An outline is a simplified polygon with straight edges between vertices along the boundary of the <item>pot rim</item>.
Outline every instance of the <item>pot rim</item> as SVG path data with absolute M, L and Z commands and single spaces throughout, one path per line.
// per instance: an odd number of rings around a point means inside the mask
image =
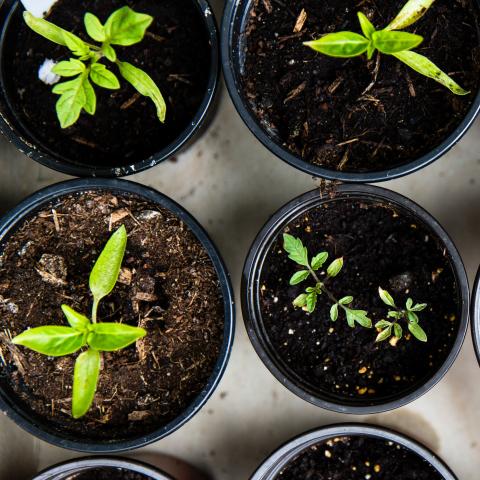
M 233 0 L 226 3 L 221 26 L 221 58 L 223 72 L 228 91 L 238 113 L 246 125 L 256 138 L 272 153 L 277 157 L 295 168 L 315 177 L 351 183 L 372 183 L 390 180 L 408 175 L 422 169 L 440 158 L 459 142 L 471 126 L 480 112 L 480 89 L 462 121 L 452 133 L 439 145 L 421 157 L 392 168 L 369 172 L 343 172 L 320 166 L 314 165 L 293 154 L 272 139 L 267 133 L 249 107 L 248 103 L 243 94 L 237 62 L 238 57 L 244 54 L 238 50 L 238 41 L 234 43 L 233 39 L 235 26 L 244 21 L 245 16 L 251 2 L 247 0 L 239 7 L 240 0 Z M 476 5 L 480 10 L 480 0 L 476 0 Z
M 469 320 L 469 288 L 467 275 L 460 254 L 447 233 L 434 217 L 413 201 L 395 192 L 372 185 L 343 184 L 337 188 L 338 198 L 367 198 L 377 201 L 389 202 L 418 219 L 433 231 L 446 248 L 457 285 L 458 298 L 461 315 L 455 340 L 447 357 L 432 376 L 415 388 L 405 393 L 375 404 L 351 404 L 346 400 L 329 400 L 327 395 L 312 391 L 302 379 L 282 366 L 273 356 L 262 327 L 263 323 L 260 308 L 257 301 L 257 287 L 262 265 L 272 243 L 283 227 L 304 212 L 323 202 L 330 201 L 328 197 L 323 197 L 320 191 L 316 189 L 303 194 L 290 201 L 273 214 L 257 235 L 251 246 L 243 268 L 241 287 L 241 304 L 246 330 L 257 354 L 268 369 L 285 387 L 302 399 L 322 408 L 336 412 L 362 415 L 380 413 L 401 407 L 417 399 L 426 393 L 438 383 L 452 366 L 460 351 L 465 338 Z
M 306 448 L 310 446 L 333 437 L 344 436 L 366 436 L 383 439 L 399 444 L 423 458 L 447 480 L 457 480 L 456 476 L 443 460 L 424 445 L 406 435 L 399 433 L 392 429 L 375 426 L 370 424 L 352 423 L 342 423 L 329 425 L 309 431 L 296 437 L 284 444 L 278 449 L 272 453 L 256 471 L 253 475 L 250 480 L 275 480 L 278 473 L 283 468 L 295 457 Z
M 28 197 L 7 213 L 0 221 L 0 245 L 11 230 L 21 224 L 25 218 L 56 198 L 73 193 L 95 190 L 110 191 L 136 195 L 153 202 L 169 210 L 185 223 L 201 243 L 211 259 L 217 274 L 223 298 L 224 310 L 224 325 L 223 340 L 219 356 L 208 380 L 203 389 L 179 416 L 162 427 L 148 434 L 138 436 L 134 438 L 109 441 L 86 439 L 80 439 L 73 434 L 63 433 L 57 429 L 51 428 L 48 432 L 42 425 L 49 425 L 48 421 L 43 422 L 41 418 L 21 407 L 0 386 L 0 409 L 20 427 L 41 439 L 57 446 L 76 451 L 95 453 L 112 453 L 136 449 L 157 441 L 174 432 L 190 420 L 205 404 L 217 387 L 225 371 L 230 355 L 233 343 L 235 326 L 235 313 L 233 292 L 229 274 L 217 249 L 204 229 L 190 213 L 177 203 L 165 195 L 149 187 L 126 180 L 114 179 L 93 179 L 88 178 L 64 181 L 42 189 Z
M 26 138 L 28 136 L 17 124 L 15 112 L 8 105 L 6 90 L 0 74 L 0 132 L 23 153 L 44 166 L 69 175 L 81 177 L 104 177 L 109 178 L 126 176 L 138 173 L 155 166 L 173 156 L 190 141 L 203 125 L 214 102 L 219 85 L 220 74 L 218 29 L 214 15 L 208 0 L 191 0 L 199 9 L 207 33 L 210 52 L 210 67 L 204 96 L 194 116 L 188 126 L 178 135 L 174 141 L 149 157 L 128 165 L 108 167 L 100 167 L 77 164 L 63 159 L 61 152 L 55 155 L 46 147 Z M 10 16 L 19 8 L 23 8 L 18 0 L 8 0 L 0 3 L 0 10 L 9 9 L 0 14 L 3 24 L 7 26 Z M 6 28 L 2 26 L 0 38 L 0 47 L 5 42 Z M 0 69 L 3 72 L 3 65 Z
M 476 276 L 474 286 L 472 291 L 471 308 L 471 330 L 473 343 L 476 356 L 477 360 L 480 366 L 480 267 Z

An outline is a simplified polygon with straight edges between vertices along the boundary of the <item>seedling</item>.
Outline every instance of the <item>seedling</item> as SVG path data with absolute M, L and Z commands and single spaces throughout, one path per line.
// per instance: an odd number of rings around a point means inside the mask
M 72 80 L 56 84 L 53 88 L 52 92 L 61 96 L 56 104 L 56 112 L 62 128 L 70 127 L 78 121 L 82 110 L 91 115 L 95 115 L 97 103 L 96 94 L 91 82 L 104 89 L 115 90 L 120 89 L 120 83 L 116 75 L 101 62 L 104 59 L 115 64 L 118 68 L 120 75 L 136 89 L 138 93 L 151 99 L 155 105 L 159 120 L 164 123 L 166 114 L 166 103 L 158 87 L 150 76 L 139 68 L 127 62 L 120 61 L 113 46 L 130 46 L 142 41 L 147 29 L 153 21 L 153 16 L 135 12 L 126 5 L 112 13 L 104 25 L 100 21 L 93 13 L 86 13 L 84 19 L 87 34 L 96 42 L 100 43 L 100 46 L 83 41 L 80 37 L 26 11 L 24 13 L 24 19 L 27 25 L 38 34 L 55 43 L 66 47 L 72 52 L 75 58 L 60 62 L 53 67 L 52 72 L 61 77 L 76 77 Z
M 391 23 L 385 29 L 377 30 L 367 17 L 359 11 L 358 16 L 363 35 L 349 31 L 345 31 L 328 34 L 316 40 L 304 42 L 305 45 L 323 54 L 334 57 L 344 58 L 355 57 L 366 53 L 369 60 L 377 49 L 382 54 L 392 55 L 417 72 L 436 81 L 451 90 L 456 95 L 466 95 L 470 93 L 462 88 L 450 77 L 426 57 L 411 50 L 420 45 L 425 39 L 421 36 L 406 32 L 400 31 L 410 26 L 423 17 L 435 0 L 409 0 Z
M 426 308 L 427 304 L 414 304 L 412 299 L 408 298 L 404 309 L 397 307 L 393 298 L 388 292 L 379 287 L 379 294 L 382 301 L 387 305 L 393 309 L 388 311 L 387 317 L 392 319 L 391 321 L 385 320 L 381 320 L 375 324 L 375 328 L 380 331 L 375 341 L 379 342 L 384 341 L 393 336 L 400 340 L 403 335 L 403 329 L 399 322 L 403 320 L 407 322 L 408 329 L 412 335 L 420 341 L 427 342 L 427 336 L 424 330 L 419 324 L 419 318 L 417 314 Z
M 293 302 L 294 306 L 301 308 L 310 313 L 315 310 L 319 296 L 325 294 L 328 298 L 333 303 L 330 310 L 330 317 L 332 321 L 337 321 L 339 314 L 339 309 L 344 311 L 348 325 L 353 329 L 356 323 L 366 328 L 372 328 L 372 322 L 365 310 L 353 309 L 347 306 L 355 299 L 351 296 L 344 296 L 338 300 L 327 286 L 327 282 L 337 276 L 343 268 L 343 258 L 338 258 L 330 263 L 322 280 L 317 273 L 327 260 L 328 256 L 328 252 L 321 252 L 314 256 L 310 262 L 307 248 L 305 247 L 300 239 L 288 234 L 283 234 L 284 248 L 289 255 L 289 258 L 301 266 L 307 268 L 296 272 L 290 279 L 290 285 L 297 285 L 312 276 L 315 282 L 315 286 L 307 287 L 304 293 L 295 298 Z
M 113 290 L 118 278 L 127 243 L 127 231 L 123 225 L 111 236 L 97 260 L 90 274 L 89 283 L 90 290 L 93 296 L 91 319 L 66 305 L 61 306 L 63 312 L 70 327 L 57 325 L 37 327 L 27 330 L 12 339 L 13 343 L 24 346 L 36 352 L 52 357 L 65 356 L 83 350 L 76 359 L 74 369 L 72 399 L 72 416 L 77 419 L 85 415 L 93 403 L 101 365 L 101 352 L 117 351 L 128 346 L 147 334 L 144 329 L 119 323 L 97 323 L 97 313 L 99 302 Z

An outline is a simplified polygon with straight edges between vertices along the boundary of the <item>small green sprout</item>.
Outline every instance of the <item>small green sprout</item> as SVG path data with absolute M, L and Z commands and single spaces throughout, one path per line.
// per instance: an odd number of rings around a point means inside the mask
M 60 62 L 53 67 L 52 72 L 61 77 L 76 77 L 72 80 L 56 84 L 51 92 L 61 95 L 56 105 L 56 112 L 62 128 L 70 127 L 78 121 L 82 110 L 91 115 L 95 115 L 97 102 L 96 94 L 91 82 L 104 89 L 115 90 L 120 89 L 120 83 L 116 75 L 100 62 L 104 59 L 116 64 L 122 77 L 134 87 L 138 93 L 151 99 L 155 105 L 159 119 L 163 124 L 166 114 L 166 103 L 158 87 L 150 76 L 142 70 L 127 62 L 120 61 L 112 45 L 129 46 L 141 42 L 153 19 L 150 15 L 135 12 L 126 5 L 112 13 L 104 25 L 91 13 L 86 13 L 84 19 L 86 31 L 93 40 L 101 44 L 100 46 L 85 42 L 80 37 L 26 11 L 24 13 L 24 19 L 27 25 L 38 34 L 55 43 L 64 46 L 70 50 L 76 58 Z
M 408 298 L 404 309 L 397 307 L 393 298 L 388 292 L 379 287 L 379 296 L 384 303 L 394 309 L 388 311 L 388 318 L 394 319 L 391 321 L 385 320 L 381 320 L 375 324 L 375 328 L 379 331 L 376 341 L 379 342 L 384 341 L 393 336 L 400 340 L 403 335 L 403 329 L 399 322 L 403 320 L 407 321 L 408 331 L 417 339 L 422 342 L 427 342 L 427 336 L 424 330 L 419 324 L 419 318 L 417 314 L 426 308 L 427 304 L 414 304 L 412 299 Z
M 470 93 L 462 88 L 450 77 L 426 57 L 411 50 L 422 44 L 424 38 L 418 35 L 401 31 L 413 24 L 421 18 L 433 4 L 434 0 L 409 0 L 394 20 L 384 30 L 376 30 L 374 26 L 364 14 L 359 11 L 358 16 L 363 35 L 357 33 L 346 31 L 328 34 L 316 40 L 304 42 L 305 45 L 325 55 L 342 58 L 357 57 L 367 52 L 367 58 L 371 59 L 375 51 L 395 57 L 417 72 L 436 81 L 449 89 L 456 95 L 466 95 Z
M 353 309 L 347 306 L 355 300 L 350 296 L 344 296 L 339 299 L 335 297 L 325 283 L 338 275 L 343 267 L 343 258 L 336 258 L 326 269 L 325 277 L 322 281 L 317 273 L 327 260 L 328 256 L 328 252 L 320 252 L 310 260 L 307 249 L 300 239 L 284 233 L 283 238 L 285 251 L 289 254 L 289 258 L 301 266 L 307 268 L 296 272 L 290 279 L 290 285 L 297 285 L 312 276 L 315 282 L 315 286 L 307 287 L 304 293 L 295 298 L 293 305 L 311 313 L 315 310 L 319 296 L 325 294 L 328 298 L 333 303 L 330 310 L 330 317 L 332 321 L 337 321 L 339 314 L 339 308 L 344 311 L 348 325 L 353 329 L 356 323 L 366 328 L 372 328 L 372 322 L 365 310 Z
M 77 357 L 74 368 L 72 399 L 72 417 L 77 419 L 85 415 L 93 403 L 101 365 L 101 352 L 117 351 L 128 346 L 147 334 L 144 329 L 119 323 L 97 323 L 97 313 L 99 302 L 113 290 L 118 278 L 127 243 L 127 233 L 125 227 L 121 226 L 110 238 L 98 258 L 91 272 L 89 280 L 89 286 L 93 296 L 93 303 L 91 319 L 66 305 L 60 306 L 70 326 L 46 326 L 31 328 L 18 335 L 12 340 L 14 344 L 24 346 L 36 352 L 53 357 L 70 355 L 80 350 L 85 349 Z

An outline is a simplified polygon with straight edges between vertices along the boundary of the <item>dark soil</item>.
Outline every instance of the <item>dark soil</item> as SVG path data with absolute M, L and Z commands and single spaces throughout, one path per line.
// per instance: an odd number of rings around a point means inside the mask
M 103 23 L 114 10 L 127 5 L 139 12 L 152 15 L 154 20 L 142 42 L 129 47 L 115 47 L 119 59 L 130 62 L 148 73 L 158 85 L 167 103 L 167 114 L 165 124 L 159 122 L 154 105 L 149 98 L 139 96 L 134 88 L 119 76 L 118 68 L 104 60 L 118 76 L 122 87 L 116 91 L 95 87 L 97 95 L 97 112 L 93 117 L 83 112 L 77 124 L 65 130 L 61 130 L 54 106 L 59 97 L 51 92 L 51 87 L 38 80 L 38 69 L 47 57 L 56 61 L 69 58 L 69 50 L 44 39 L 26 27 L 19 13 L 15 16 L 7 35 L 4 67 L 10 80 L 8 87 L 14 109 L 29 132 L 43 145 L 62 157 L 74 162 L 96 166 L 111 166 L 128 165 L 150 156 L 171 144 L 191 122 L 205 96 L 210 66 L 209 42 L 203 18 L 192 0 L 163 0 L 159 2 L 151 0 L 59 0 L 47 19 L 87 40 L 83 20 L 86 11 L 96 14 Z
M 337 0 L 333 2 L 313 0 L 254 0 L 246 28 L 245 50 L 244 93 L 263 128 L 281 145 L 307 162 L 332 169 L 353 172 L 376 171 L 393 167 L 412 161 L 436 147 L 457 127 L 471 106 L 479 85 L 480 55 L 478 29 L 478 9 L 472 0 L 437 0 L 427 15 L 408 30 L 424 36 L 425 41 L 416 51 L 427 56 L 472 94 L 460 98 L 437 83 L 411 70 L 393 57 L 385 55 L 368 61 L 365 55 L 352 59 L 331 58 L 315 52 L 301 43 L 335 31 L 348 30 L 361 33 L 356 11 L 364 11 L 377 28 L 385 27 L 396 15 L 406 0 L 378 1 Z M 308 16 L 299 33 L 293 30 L 303 8 Z
M 110 468 L 100 468 L 90 469 L 84 473 L 75 474 L 65 480 L 151 480 L 151 477 L 145 475 L 119 468 L 108 467 Z
M 153 431 L 180 415 L 204 387 L 211 374 L 218 357 L 223 337 L 223 302 L 215 269 L 202 245 L 181 220 L 168 211 L 138 198 L 98 192 L 63 197 L 28 220 L 7 240 L 0 261 L 0 345 L 2 356 L 1 387 L 13 390 L 15 395 L 37 414 L 61 430 L 84 438 L 115 439 L 128 438 Z M 58 358 L 46 357 L 22 347 L 15 347 L 8 339 L 31 327 L 54 324 L 67 325 L 59 305 L 66 303 L 80 312 L 90 313 L 92 299 L 88 286 L 88 277 L 94 263 L 113 230 L 122 224 L 126 226 L 129 237 L 121 275 L 115 289 L 100 305 L 98 321 L 121 322 L 145 328 L 148 336 L 122 351 L 103 354 L 103 364 L 94 405 L 83 419 L 76 421 L 70 416 L 72 372 L 76 354 Z
M 283 470 L 276 478 L 280 480 L 355 480 L 359 479 L 386 480 L 443 480 L 443 476 L 426 461 L 415 453 L 393 442 L 371 437 L 354 436 L 350 437 L 338 437 L 313 446 L 304 451 Z
M 312 256 L 322 251 L 328 251 L 331 260 L 344 256 L 344 266 L 339 275 L 327 283 L 337 299 L 347 295 L 355 297 L 351 307 L 368 311 L 374 324 L 387 315 L 388 307 L 379 299 L 378 286 L 390 291 L 398 306 L 403 307 L 408 297 L 420 303 L 428 303 L 428 308 L 419 313 L 420 323 L 428 335 L 428 343 L 420 342 L 408 334 L 407 324 L 401 324 L 408 335 L 394 346 L 387 342 L 375 343 L 376 330 L 356 326 L 353 330 L 348 326 L 343 311 L 335 323 L 331 322 L 329 314 L 331 303 L 326 296 L 320 296 L 315 312 L 310 315 L 301 309 L 294 309 L 292 300 L 314 282 L 308 280 L 299 285 L 289 287 L 289 278 L 300 268 L 288 258 L 282 247 L 280 234 L 267 255 L 261 275 L 261 306 L 264 325 L 268 336 L 281 361 L 315 392 L 332 399 L 355 404 L 374 404 L 409 393 L 434 374 L 450 353 L 459 326 L 460 310 L 457 288 L 452 268 L 440 241 L 430 229 L 405 213 L 391 206 L 351 199 L 338 199 L 314 208 L 291 223 L 285 230 L 302 240 Z

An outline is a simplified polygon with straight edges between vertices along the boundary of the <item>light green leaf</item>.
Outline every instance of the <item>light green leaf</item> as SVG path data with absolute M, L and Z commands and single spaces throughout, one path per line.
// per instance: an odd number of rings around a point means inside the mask
M 399 339 L 401 339 L 403 335 L 403 330 L 400 324 L 396 323 L 394 325 L 394 335 Z
M 379 295 L 382 301 L 389 306 L 394 307 L 395 309 L 396 306 L 394 301 L 391 295 L 385 290 L 383 290 L 380 286 L 378 289 Z
M 296 285 L 302 282 L 308 278 L 310 274 L 311 273 L 307 270 L 303 270 L 296 272 L 291 278 L 289 283 L 291 284 L 289 285 Z
M 372 36 L 372 40 L 374 47 L 378 49 L 381 53 L 390 54 L 413 49 L 423 42 L 423 37 L 412 33 L 383 30 L 375 32 Z
M 115 351 L 126 347 L 146 335 L 146 331 L 142 328 L 135 327 L 119 323 L 97 323 L 92 325 L 92 330 L 87 340 L 90 347 L 100 351 Z
M 417 304 L 409 309 L 413 312 L 418 312 L 423 311 L 426 307 L 427 309 L 427 304 L 425 303 L 421 303 L 423 304 Z
M 56 104 L 56 111 L 62 128 L 67 128 L 74 124 L 78 119 L 82 110 L 85 105 L 87 100 L 83 84 L 84 76 L 83 74 L 73 80 L 58 84 L 52 89 L 53 93 L 62 94 Z
M 353 300 L 353 297 L 351 296 L 346 296 L 342 298 L 337 302 L 341 305 L 346 305 L 350 304 Z
M 166 112 L 166 103 L 158 87 L 149 75 L 142 70 L 134 66 L 127 62 L 116 61 L 121 74 L 140 94 L 150 98 L 155 104 L 157 111 L 157 115 L 162 124 L 165 120 Z
M 43 326 L 30 329 L 23 332 L 14 338 L 12 342 L 17 345 L 21 345 L 39 353 L 50 356 L 61 356 L 68 355 L 75 352 L 85 345 L 86 335 L 70 327 L 62 326 Z
M 123 224 L 109 239 L 99 256 L 90 274 L 89 283 L 90 289 L 94 297 L 94 302 L 97 303 L 101 299 L 109 294 L 114 288 L 118 278 L 126 247 L 127 243 L 127 232 Z
M 425 332 L 420 325 L 419 325 L 415 323 L 409 323 L 408 326 L 409 331 L 411 332 L 414 337 L 423 342 L 427 342 L 427 336 Z
M 351 32 L 346 31 L 340 32 L 328 34 L 316 40 L 312 41 L 304 42 L 305 45 L 323 54 L 334 57 L 345 58 L 358 56 L 366 52 L 369 44 L 369 40 L 359 34 Z
M 100 369 L 100 352 L 90 349 L 79 355 L 75 363 L 72 396 L 72 414 L 73 418 L 77 419 L 85 415 L 92 405 L 97 386 Z
M 375 328 L 380 329 L 384 329 L 389 327 L 392 326 L 392 323 L 388 321 L 384 320 L 380 320 L 375 324 Z
M 330 311 L 330 317 L 332 321 L 336 321 L 338 318 L 338 304 L 336 303 L 332 305 Z
M 388 317 L 392 318 L 399 319 L 403 318 L 404 314 L 402 312 L 396 311 L 389 311 L 387 315 Z
M 376 342 L 381 342 L 387 340 L 391 335 L 392 331 L 392 327 L 390 326 L 378 334 L 376 338 Z
M 413 51 L 405 51 L 393 54 L 394 56 L 414 70 L 427 77 L 431 78 L 451 90 L 454 94 L 461 95 L 466 95 L 471 92 L 465 90 L 461 87 L 451 78 L 427 58 Z
M 71 77 L 80 74 L 84 72 L 86 68 L 84 64 L 80 61 L 73 58 L 67 61 L 62 61 L 58 63 L 52 68 L 52 72 L 60 76 L 65 77 Z
M 328 253 L 326 252 L 321 252 L 313 258 L 311 262 L 311 266 L 314 271 L 316 271 L 321 268 L 328 258 Z
M 361 28 L 363 33 L 367 39 L 371 40 L 373 34 L 376 30 L 374 26 L 366 16 L 362 12 L 358 12 L 358 16 Z
M 283 234 L 283 247 L 285 251 L 289 254 L 288 257 L 295 262 L 300 265 L 309 267 L 307 248 L 303 246 L 302 242 L 300 239 L 288 234 Z
M 80 57 L 85 56 L 90 54 L 90 49 L 88 45 L 82 40 L 77 36 L 69 32 L 63 31 L 63 36 L 66 45 L 75 55 Z
M 84 17 L 84 21 L 86 30 L 89 36 L 94 40 L 98 42 L 104 42 L 106 39 L 106 34 L 105 29 L 98 17 L 91 13 L 86 13 Z
M 419 322 L 419 319 L 417 314 L 413 312 L 409 311 L 407 313 L 407 317 L 410 323 L 411 323 L 415 324 Z
M 72 328 L 76 330 L 81 332 L 85 332 L 90 324 L 90 320 L 84 315 L 76 311 L 72 308 L 67 305 L 62 305 L 61 307 L 64 314 L 68 322 Z
M 312 292 L 307 295 L 306 303 L 307 311 L 310 313 L 312 313 L 315 309 L 317 301 L 317 294 L 316 292 Z
M 126 6 L 115 11 L 107 20 L 105 27 L 108 42 L 112 44 L 127 46 L 140 42 L 143 38 L 148 27 L 152 24 L 153 18 L 149 15 L 138 13 Z
M 301 294 L 294 299 L 293 304 L 296 307 L 301 308 L 305 306 L 307 302 L 307 294 Z
M 347 309 L 346 312 L 347 318 L 347 322 L 350 327 L 353 327 L 355 322 L 362 326 L 366 328 L 372 328 L 372 323 L 371 319 L 367 317 L 368 312 L 363 310 L 359 310 Z
M 406 309 L 409 310 L 410 310 L 413 304 L 413 300 L 410 298 L 408 298 L 406 302 Z
M 102 51 L 106 58 L 112 62 L 114 62 L 117 60 L 117 56 L 115 51 L 113 47 L 112 46 L 107 44 L 102 46 Z
M 375 51 L 375 48 L 372 42 L 370 42 L 367 51 L 367 58 L 370 60 L 372 58 Z
M 84 109 L 89 115 L 94 115 L 96 111 L 96 107 L 97 103 L 96 94 L 87 76 L 84 76 L 83 82 L 83 86 L 86 98 Z
M 399 13 L 395 18 L 386 28 L 389 30 L 402 30 L 418 21 L 428 10 L 431 6 L 435 0 L 409 0 L 404 6 Z
M 115 74 L 106 68 L 106 66 L 100 63 L 94 63 L 91 67 L 90 76 L 91 80 L 96 84 L 101 87 L 108 89 L 115 90 L 120 88 L 120 83 L 118 79 Z
M 330 277 L 336 277 L 340 272 L 343 266 L 343 257 L 339 258 L 338 258 L 331 263 L 327 269 L 327 275 Z
M 51 41 L 62 46 L 66 46 L 66 43 L 63 34 L 66 31 L 61 28 L 42 18 L 36 17 L 26 10 L 23 14 L 24 21 L 30 28 L 38 34 Z

